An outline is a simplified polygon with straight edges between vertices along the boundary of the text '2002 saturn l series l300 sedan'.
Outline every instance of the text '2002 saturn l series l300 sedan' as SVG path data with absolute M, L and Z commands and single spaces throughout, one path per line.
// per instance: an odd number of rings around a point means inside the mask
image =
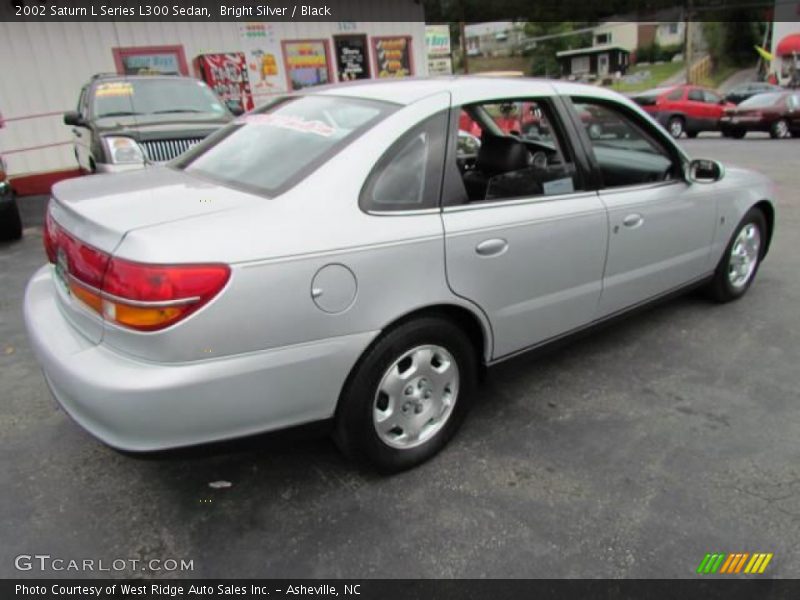
M 411 467 L 436 454 L 455 433 L 467 413 L 482 368 L 690 286 L 704 285 L 719 302 L 737 299 L 747 291 L 769 246 L 775 221 L 772 184 L 759 174 L 690 158 L 636 104 L 610 91 L 563 82 L 472 77 L 349 84 L 283 97 L 234 121 L 169 165 L 141 172 L 95 176 L 56 185 L 49 205 L 44 236 L 48 262 L 31 279 L 25 297 L 26 327 L 53 394 L 75 421 L 110 446 L 129 451 L 151 451 L 228 439 L 330 418 L 340 448 L 388 472 Z M 537 118 L 524 134 L 505 125 L 520 111 L 533 111 Z M 458 131 L 462 121 L 474 123 L 472 133 Z

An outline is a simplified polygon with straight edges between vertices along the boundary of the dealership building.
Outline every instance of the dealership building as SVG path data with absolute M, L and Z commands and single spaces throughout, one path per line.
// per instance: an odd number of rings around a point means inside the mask
M 62 122 L 63 112 L 76 109 L 81 88 L 97 73 L 139 74 L 181 74 L 204 79 L 226 103 L 248 109 L 266 102 L 272 96 L 307 87 L 357 79 L 427 75 L 424 14 L 421 4 L 410 0 L 389 3 L 394 21 L 334 22 L 197 21 L 175 22 L 0 22 L 0 52 L 9 68 L 0 87 L 0 154 L 5 157 L 12 183 L 19 193 L 47 193 L 52 182 L 77 173 L 71 129 Z M 350 0 L 357 10 L 367 18 L 374 12 L 372 0 Z

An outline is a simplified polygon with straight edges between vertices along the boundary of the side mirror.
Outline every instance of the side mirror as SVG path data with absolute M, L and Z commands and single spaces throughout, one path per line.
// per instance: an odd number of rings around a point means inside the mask
M 232 115 L 236 117 L 240 116 L 245 113 L 245 111 L 241 103 L 235 102 L 227 102 L 227 106 Z
M 85 125 L 85 122 L 77 111 L 69 111 L 64 113 L 63 117 L 63 121 L 65 125 L 74 126 L 81 126 Z
M 724 167 L 717 161 L 705 159 L 695 159 L 689 164 L 688 173 L 688 178 L 690 182 L 703 183 L 712 183 L 720 180 L 724 175 Z

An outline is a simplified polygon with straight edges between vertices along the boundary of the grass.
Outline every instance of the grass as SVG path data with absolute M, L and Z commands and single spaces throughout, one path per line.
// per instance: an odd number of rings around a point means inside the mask
M 531 57 L 512 56 L 510 57 L 496 57 L 492 58 L 476 57 L 468 57 L 468 65 L 470 74 L 495 71 L 519 71 L 527 74 L 530 68 Z
M 621 81 L 612 86 L 613 90 L 623 93 L 628 93 L 642 91 L 657 87 L 665 80 L 675 75 L 684 68 L 684 62 L 666 62 L 661 64 L 639 65 L 634 66 L 627 70 L 626 75 L 632 75 L 641 72 L 650 71 L 650 77 L 642 81 L 635 83 L 628 83 Z

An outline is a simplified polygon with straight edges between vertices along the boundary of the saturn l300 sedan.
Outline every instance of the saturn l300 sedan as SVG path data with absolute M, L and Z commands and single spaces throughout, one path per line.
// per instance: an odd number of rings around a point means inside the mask
M 55 185 L 48 210 L 44 238 L 49 263 L 32 276 L 24 301 L 28 332 L 53 395 L 75 421 L 106 444 L 128 451 L 152 451 L 229 439 L 330 418 L 339 446 L 387 472 L 411 467 L 434 455 L 451 439 L 469 411 L 481 369 L 683 289 L 703 285 L 718 302 L 738 299 L 748 290 L 769 247 L 774 228 L 773 187 L 762 175 L 704 160 L 693 160 L 635 103 L 604 89 L 551 81 L 470 77 L 352 84 L 283 97 L 234 121 L 169 165 L 140 172 L 89 177 Z M 536 110 L 539 125 L 524 133 L 503 127 L 509 113 Z M 471 135 L 459 131 L 460 120 L 476 123 Z

